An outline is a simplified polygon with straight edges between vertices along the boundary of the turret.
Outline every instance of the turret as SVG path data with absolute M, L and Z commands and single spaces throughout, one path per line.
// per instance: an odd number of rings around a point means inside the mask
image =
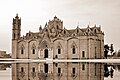
M 55 16 L 53 20 L 48 22 L 49 28 L 50 29 L 52 29 L 54 27 L 56 30 L 63 29 L 63 21 L 62 21 L 58 18 Z
M 15 18 L 13 18 L 12 29 L 12 58 L 15 58 L 16 60 L 18 51 L 17 46 L 17 42 L 20 38 L 21 34 L 21 20 L 18 16 L 18 15 L 17 13 Z
M 15 18 L 13 18 L 13 22 L 12 25 L 13 25 L 12 32 L 12 39 L 15 40 L 19 39 L 21 35 L 21 18 L 18 17 L 18 15 L 17 13 Z

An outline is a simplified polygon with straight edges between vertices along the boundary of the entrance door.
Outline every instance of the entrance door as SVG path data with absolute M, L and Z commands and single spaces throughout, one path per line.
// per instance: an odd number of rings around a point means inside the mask
M 48 58 L 48 49 L 45 49 L 44 52 L 44 58 Z

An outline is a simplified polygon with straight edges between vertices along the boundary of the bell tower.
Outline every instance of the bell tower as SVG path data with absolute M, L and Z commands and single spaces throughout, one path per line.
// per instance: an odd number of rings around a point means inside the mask
M 55 16 L 53 20 L 48 22 L 49 28 L 50 29 L 55 28 L 56 30 L 63 29 L 63 21 L 60 20 L 60 19 Z
M 18 17 L 18 15 L 17 13 L 15 18 L 13 18 L 13 22 L 12 26 L 13 24 L 12 35 L 12 39 L 15 40 L 19 39 L 21 35 L 21 18 Z
M 17 13 L 15 18 L 13 18 L 12 29 L 12 58 L 15 58 L 16 60 L 18 51 L 17 46 L 17 42 L 20 38 L 21 34 L 21 18 L 18 17 L 18 15 Z

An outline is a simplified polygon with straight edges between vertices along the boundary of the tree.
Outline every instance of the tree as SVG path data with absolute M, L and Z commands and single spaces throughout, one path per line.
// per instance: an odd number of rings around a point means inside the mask
M 111 54 L 112 54 L 114 50 L 113 49 L 113 44 L 111 44 L 110 49 Z
M 106 45 L 104 45 L 104 56 L 106 59 L 109 51 L 109 47 L 108 44 Z
M 118 50 L 117 57 L 120 57 L 120 50 Z

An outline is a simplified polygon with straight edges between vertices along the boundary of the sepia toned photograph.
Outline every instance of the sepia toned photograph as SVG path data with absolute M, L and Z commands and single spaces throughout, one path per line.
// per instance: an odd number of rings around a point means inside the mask
M 120 80 L 120 36 L 119 38 L 120 32 L 120 0 L 0 0 L 0 80 Z

